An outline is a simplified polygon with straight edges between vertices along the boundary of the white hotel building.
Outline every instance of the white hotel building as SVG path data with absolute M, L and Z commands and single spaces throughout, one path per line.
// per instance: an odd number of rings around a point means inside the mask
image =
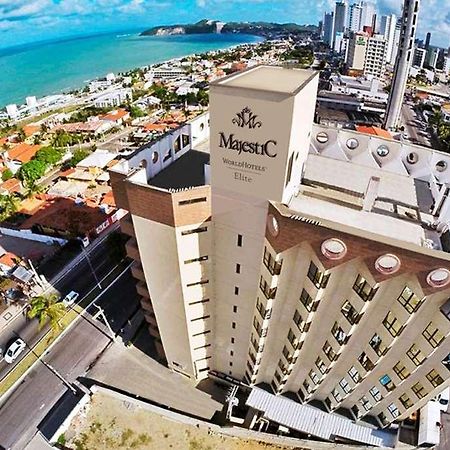
M 262 66 L 229 76 L 211 85 L 210 128 L 206 114 L 133 156 L 110 172 L 117 205 L 131 212 L 122 229 L 132 237 L 127 246 L 129 255 L 136 261 L 133 269 L 150 333 L 155 336 L 170 368 L 194 380 L 202 380 L 212 370 L 253 385 L 269 385 L 273 395 L 285 394 L 303 404 L 319 400 L 328 411 L 346 411 L 358 420 L 375 419 L 383 426 L 405 418 L 449 384 L 450 322 L 450 242 L 448 228 L 450 217 L 450 156 L 436 151 L 348 131 L 321 127 L 313 124 L 318 78 L 318 73 Z

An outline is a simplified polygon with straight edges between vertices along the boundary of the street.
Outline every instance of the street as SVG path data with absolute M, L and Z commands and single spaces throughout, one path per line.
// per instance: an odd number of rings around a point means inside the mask
M 37 431 L 37 426 L 52 407 L 55 402 L 67 389 L 60 379 L 45 366 L 38 363 L 1 407 L 0 412 L 0 445 L 7 449 L 22 450 Z M 94 327 L 90 321 L 96 320 L 91 317 L 90 319 L 79 318 L 69 331 L 56 343 L 44 359 L 70 382 L 85 374 L 89 367 L 103 350 L 107 347 L 111 340 L 108 336 L 108 329 L 97 319 Z M 128 269 L 107 288 L 95 302 L 104 308 L 108 319 L 115 333 L 119 332 L 122 327 L 138 308 L 138 296 L 135 289 L 135 282 Z M 95 308 L 90 308 L 88 316 L 95 313 Z
M 405 102 L 402 107 L 402 123 L 405 127 L 405 132 L 408 137 L 404 139 L 414 144 L 415 144 L 427 147 L 431 147 L 431 145 L 427 128 L 428 127 L 427 123 L 423 120 L 421 116 L 416 113 L 411 105 Z
M 73 290 L 80 293 L 80 299 L 90 291 L 96 285 L 96 281 L 85 258 L 83 261 L 65 275 L 55 286 L 62 296 Z M 18 317 L 6 326 L 2 331 L 0 338 L 0 348 L 5 350 L 10 342 L 15 338 L 14 332 L 18 334 L 30 345 L 35 344 L 48 328 L 39 329 L 37 320 L 28 320 L 25 315 Z M 106 243 L 103 243 L 96 248 L 91 253 L 90 259 L 95 271 L 97 278 L 101 278 L 111 271 L 116 263 L 112 257 Z M 13 364 L 8 364 L 1 360 L 0 363 L 0 379 L 4 377 L 28 352 L 24 352 Z

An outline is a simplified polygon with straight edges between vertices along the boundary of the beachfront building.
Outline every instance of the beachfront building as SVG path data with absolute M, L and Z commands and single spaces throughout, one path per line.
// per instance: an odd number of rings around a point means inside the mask
M 210 130 L 206 114 L 131 155 L 111 170 L 111 182 L 118 207 L 131 211 L 122 228 L 131 238 L 127 245 L 129 256 L 135 260 L 133 270 L 149 330 L 170 368 L 197 382 L 212 373 L 249 384 L 270 386 L 270 399 L 283 394 L 296 399 L 299 406 L 320 401 L 329 412 L 346 412 L 356 420 L 377 420 L 381 427 L 405 418 L 449 384 L 450 302 L 450 253 L 448 224 L 450 220 L 450 158 L 447 154 L 373 135 L 315 125 L 313 121 L 319 73 L 261 66 L 223 78 L 211 85 Z
M 94 106 L 100 108 L 117 107 L 127 102 L 132 100 L 132 88 L 121 88 L 106 92 L 100 95 L 95 97 L 94 102 Z

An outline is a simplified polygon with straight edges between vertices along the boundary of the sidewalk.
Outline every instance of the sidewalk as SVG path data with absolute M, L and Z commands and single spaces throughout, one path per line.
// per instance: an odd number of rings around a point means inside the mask
M 15 320 L 22 312 L 25 306 L 21 305 L 13 304 L 1 313 L 0 318 L 0 333 L 4 328 Z

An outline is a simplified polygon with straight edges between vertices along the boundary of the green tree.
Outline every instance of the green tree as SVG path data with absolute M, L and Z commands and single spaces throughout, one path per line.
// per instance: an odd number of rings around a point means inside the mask
M 42 135 L 40 134 L 36 134 L 33 139 L 33 144 L 35 145 L 39 145 L 41 143 L 42 139 Z
M 87 157 L 90 153 L 90 151 L 86 149 L 81 148 L 75 150 L 71 159 L 69 162 L 69 166 L 71 167 L 75 167 L 78 163 Z
M 145 116 L 145 112 L 140 109 L 139 107 L 133 105 L 129 107 L 130 117 L 134 119 L 135 118 L 141 117 Z
M 66 147 L 74 144 L 77 140 L 77 138 L 75 138 L 64 130 L 57 130 L 51 142 L 53 147 Z
M 46 163 L 37 159 L 34 159 L 22 165 L 18 173 L 18 178 L 22 181 L 28 185 L 35 184 L 37 180 L 38 180 L 44 175 L 47 168 L 48 167 Z
M 48 166 L 53 166 L 57 164 L 62 158 L 63 154 L 62 151 L 56 149 L 50 146 L 42 148 L 36 153 L 35 158 L 36 159 L 43 162 Z
M 66 308 L 64 304 L 58 301 L 58 296 L 54 294 L 46 296 L 40 296 L 32 298 L 29 304 L 30 308 L 27 314 L 29 318 L 36 318 L 39 322 L 39 328 L 41 328 L 48 323 L 53 331 L 57 331 L 61 329 L 60 319 L 66 314 Z
M 18 209 L 19 203 L 18 198 L 13 195 L 9 194 L 0 196 L 0 221 L 4 221 L 16 213 Z
M 24 142 L 26 138 L 26 135 L 23 129 L 24 128 L 20 128 L 17 133 L 17 140 L 20 142 Z
M 9 168 L 8 168 L 4 170 L 2 174 L 2 181 L 6 181 L 10 179 L 14 176 L 12 172 Z

